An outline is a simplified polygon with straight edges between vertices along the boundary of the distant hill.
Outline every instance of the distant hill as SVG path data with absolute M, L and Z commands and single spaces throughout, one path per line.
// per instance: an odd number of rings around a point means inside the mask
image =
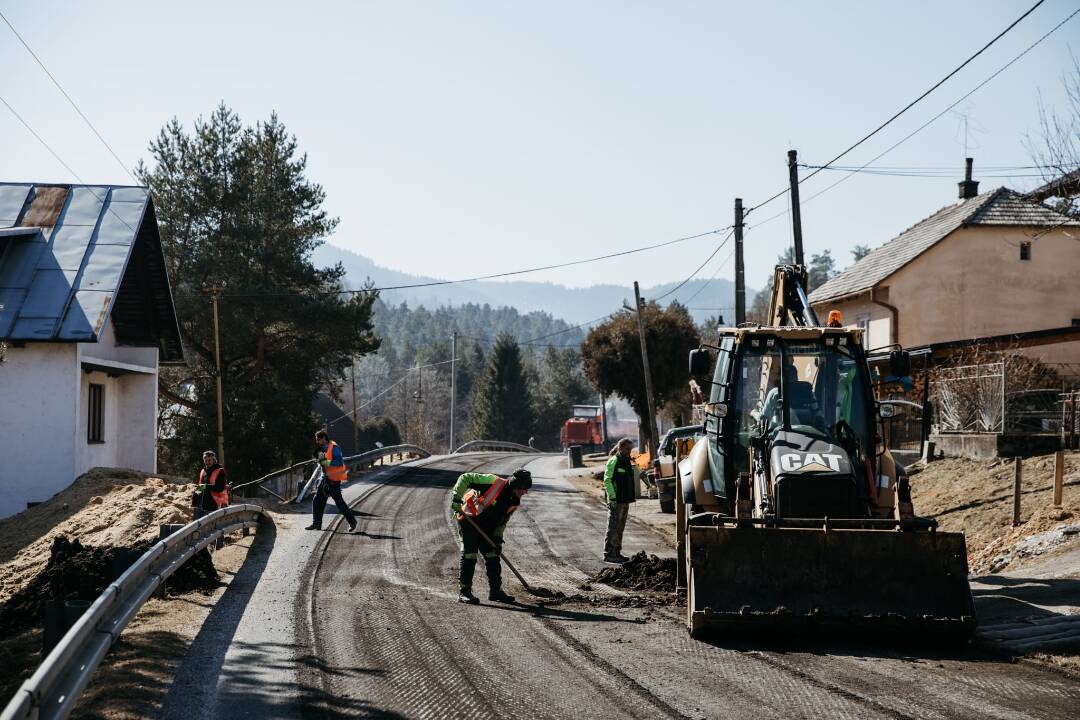
M 583 288 L 571 288 L 548 282 L 511 281 L 505 282 L 476 282 L 382 292 L 381 297 L 388 304 L 394 305 L 406 302 L 412 309 L 422 306 L 429 309 L 473 303 L 495 307 L 510 306 L 525 314 L 542 311 L 573 324 L 589 321 L 615 309 L 632 297 L 632 288 L 609 284 L 600 284 Z M 409 274 L 379 266 L 368 257 L 325 243 L 314 252 L 314 263 L 320 266 L 332 265 L 340 262 L 346 270 L 348 287 L 359 287 L 369 278 L 378 286 L 411 284 L 437 281 L 437 278 Z M 734 284 L 727 279 L 717 278 L 711 282 L 706 279 L 694 279 L 681 288 L 675 297 L 690 306 L 692 315 L 698 323 L 723 311 L 728 322 L 732 322 L 733 309 L 717 310 L 720 306 L 729 307 L 734 305 Z M 642 289 L 643 297 L 654 298 L 679 284 L 672 282 Z M 753 300 L 754 291 L 747 288 L 747 305 Z

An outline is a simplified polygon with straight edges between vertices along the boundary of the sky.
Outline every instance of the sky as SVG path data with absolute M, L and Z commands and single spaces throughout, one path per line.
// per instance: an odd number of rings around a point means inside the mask
M 404 2 L 68 2 L 0 0 L 1 9 L 128 167 L 149 159 L 148 143 L 173 116 L 188 127 L 223 101 L 249 125 L 276 112 L 308 155 L 308 177 L 326 189 L 326 209 L 341 221 L 330 241 L 394 269 L 451 279 L 561 262 L 648 245 L 730 226 L 736 196 L 749 208 L 787 186 L 786 150 L 813 165 L 827 161 L 921 94 L 1028 9 L 1034 1 L 852 2 Z M 843 176 L 827 170 L 802 185 L 804 241 L 807 255 L 829 249 L 843 267 L 856 243 L 877 246 L 956 198 L 966 147 L 976 167 L 1031 165 L 1025 138 L 1039 136 L 1038 104 L 1065 110 L 1061 77 L 1080 53 L 1079 15 L 977 93 L 879 161 L 884 166 L 955 168 L 954 176 L 927 178 L 857 175 L 811 201 L 807 197 Z M 86 183 L 132 183 L 6 26 L 0 23 L 0 94 Z M 1049 0 L 952 79 L 840 163 L 865 163 L 957 100 L 1076 9 L 1076 0 Z M 726 233 L 618 259 L 520 277 L 575 286 L 640 281 L 645 285 L 684 279 L 714 250 Z M 0 181 L 78 181 L 0 104 Z M 751 214 L 746 233 L 747 283 L 758 288 L 791 238 L 785 196 Z M 728 244 L 699 276 L 734 277 Z M 1037 178 L 982 179 L 982 191 L 1002 184 L 1030 190 Z

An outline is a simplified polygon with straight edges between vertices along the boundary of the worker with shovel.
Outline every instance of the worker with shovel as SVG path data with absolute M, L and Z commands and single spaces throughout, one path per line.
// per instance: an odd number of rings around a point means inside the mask
M 501 568 L 500 551 L 503 533 L 512 513 L 518 509 L 522 497 L 532 486 L 531 474 L 526 469 L 519 469 L 508 479 L 493 474 L 473 473 L 462 474 L 453 487 L 451 510 L 459 525 L 459 541 L 461 552 L 459 575 L 459 602 L 478 605 L 479 599 L 472 594 L 472 582 L 479 552 L 482 548 L 489 585 L 489 601 L 513 603 L 515 599 L 501 589 Z

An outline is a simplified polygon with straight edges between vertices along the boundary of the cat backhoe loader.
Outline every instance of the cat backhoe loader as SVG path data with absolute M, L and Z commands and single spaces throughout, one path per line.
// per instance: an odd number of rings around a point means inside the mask
M 937 637 L 967 638 L 975 628 L 975 613 L 969 585 L 964 534 L 939 531 L 935 520 L 915 516 L 907 476 L 885 446 L 879 420 L 895 410 L 887 401 L 875 402 L 871 372 L 860 329 L 821 325 L 805 294 L 806 270 L 800 265 L 776 267 L 768 325 L 745 324 L 721 331 L 719 344 L 690 352 L 690 370 L 709 397 L 701 409 L 707 434 L 678 466 L 677 511 L 682 578 L 687 590 L 687 625 L 692 635 L 726 630 L 775 629 L 806 625 L 864 625 L 870 630 L 927 631 Z M 910 375 L 910 357 L 897 347 L 888 351 L 884 379 Z

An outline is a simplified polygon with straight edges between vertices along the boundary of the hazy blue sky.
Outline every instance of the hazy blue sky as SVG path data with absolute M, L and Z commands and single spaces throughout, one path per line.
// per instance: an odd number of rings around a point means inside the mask
M 736 195 L 752 205 L 786 185 L 785 150 L 795 146 L 804 162 L 824 162 L 926 89 L 1028 8 L 1033 2 L 701 2 L 110 2 L 80 3 L 0 0 L 0 7 L 130 167 L 147 155 L 147 141 L 174 115 L 187 125 L 223 100 L 250 123 L 277 111 L 309 156 L 309 176 L 326 188 L 328 209 L 342 220 L 332 241 L 394 268 L 453 278 L 621 250 L 729 225 Z M 857 176 L 803 207 L 807 253 L 829 248 L 846 264 L 854 243 L 879 244 L 956 197 L 964 151 L 959 118 L 949 114 L 882 160 L 889 166 L 956 166 L 956 176 L 940 179 Z M 1029 164 L 1023 137 L 1038 130 L 1037 96 L 1050 105 L 1063 105 L 1060 77 L 1080 41 L 1080 15 L 965 103 L 976 167 Z M 130 182 L 8 30 L 0 24 L 0 92 L 87 182 Z M 993 48 L 844 163 L 868 160 L 972 88 L 1075 9 L 1076 0 L 1049 0 Z M 527 277 L 572 285 L 666 281 L 686 277 L 718 240 L 711 236 L 668 250 Z M 74 180 L 0 105 L 0 180 L 70 181 Z M 757 287 L 790 236 L 786 217 L 755 229 L 753 224 L 784 208 L 783 199 L 760 211 L 747 232 L 748 281 Z M 824 172 L 804 185 L 804 198 L 840 176 Z M 983 190 L 1001 184 L 1030 188 L 1035 179 L 984 180 Z M 702 274 L 708 278 L 728 252 L 726 247 Z

